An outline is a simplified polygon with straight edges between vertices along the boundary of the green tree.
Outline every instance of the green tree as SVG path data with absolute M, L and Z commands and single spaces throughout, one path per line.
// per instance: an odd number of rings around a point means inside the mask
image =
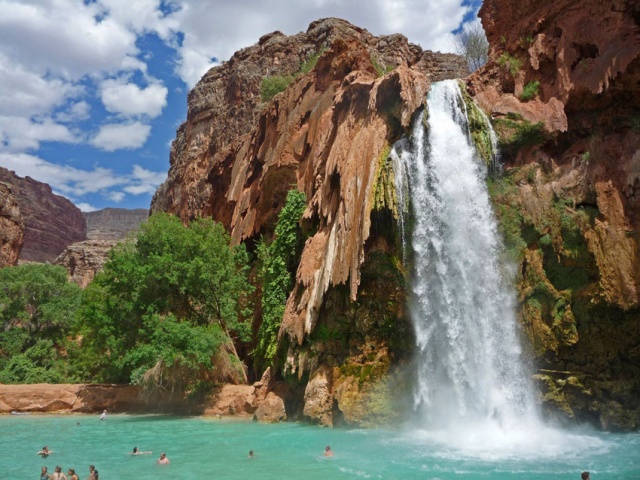
M 81 291 L 78 286 L 68 281 L 65 269 L 59 266 L 40 264 L 28 264 L 0 269 L 0 374 L 0 383 L 24 383 L 74 381 L 69 377 L 66 366 L 66 351 L 70 343 L 68 339 L 75 327 L 76 314 L 80 306 Z
M 280 212 L 275 230 L 275 240 L 268 246 L 263 240 L 258 246 L 258 258 L 260 263 L 259 276 L 262 287 L 261 303 L 262 307 L 262 321 L 258 334 L 258 340 L 255 353 L 257 361 L 265 366 L 272 364 L 275 358 L 277 349 L 277 336 L 284 313 L 287 299 L 293 287 L 293 275 L 297 266 L 299 255 L 301 239 L 299 223 L 306 206 L 306 197 L 304 193 L 296 190 L 292 190 L 288 192 L 285 205 Z
M 483 66 L 488 60 L 488 55 L 489 45 L 483 28 L 479 21 L 465 24 L 461 32 L 456 37 L 454 41 L 456 53 L 464 57 L 467 62 L 469 72 L 473 72 Z
M 135 382 L 171 390 L 185 390 L 201 380 L 245 380 L 246 376 L 237 357 L 234 341 L 249 341 L 250 324 L 244 320 L 249 316 L 249 298 L 252 288 L 247 279 L 248 259 L 244 246 L 231 247 L 229 236 L 223 226 L 208 219 L 198 219 L 185 226 L 174 216 L 158 212 L 142 225 L 136 238 L 117 246 L 113 251 L 103 271 L 85 291 L 83 306 L 85 345 L 84 362 L 98 381 Z

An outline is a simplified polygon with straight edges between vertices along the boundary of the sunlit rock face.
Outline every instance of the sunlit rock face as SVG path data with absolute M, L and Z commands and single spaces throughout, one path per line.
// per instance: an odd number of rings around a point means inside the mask
M 546 410 L 561 420 L 588 420 L 607 429 L 631 430 L 640 427 L 640 350 L 640 331 L 636 328 L 640 319 L 640 54 L 640 4 L 632 0 L 574 2 L 570 1 L 518 2 L 487 0 L 479 13 L 491 44 L 491 62 L 467 79 L 468 90 L 491 118 L 506 144 L 529 122 L 529 126 L 541 122 L 540 137 L 506 152 L 503 158 L 514 190 L 497 192 L 494 198 L 501 221 L 508 227 L 518 218 L 520 235 L 527 248 L 519 259 L 518 278 L 522 322 L 540 367 L 538 379 L 543 390 Z M 538 81 L 537 93 L 529 100 L 525 91 Z
M 24 236 L 24 225 L 20 209 L 15 198 L 12 187 L 8 184 L 4 183 L 0 183 L 0 268 L 16 264 L 22 247 Z
M 0 167 L 0 181 L 11 185 L 14 197 L 20 210 L 25 228 L 23 246 L 19 256 L 19 261 L 51 262 L 69 245 L 74 242 L 84 240 L 86 233 L 86 223 L 81 211 L 71 202 L 62 196 L 53 194 L 51 187 L 47 184 L 35 180 L 29 177 L 18 177 L 15 173 L 4 168 Z
M 330 18 L 313 22 L 306 32 L 291 36 L 276 32 L 263 36 L 257 45 L 241 50 L 221 66 L 211 69 L 189 94 L 187 121 L 180 127 L 172 147 L 169 177 L 155 194 L 151 209 L 175 213 L 185 221 L 199 216 L 212 217 L 226 225 L 236 242 L 247 241 L 250 245 L 263 234 L 271 235 L 288 190 L 294 187 L 304 192 L 309 202 L 303 218 L 303 227 L 310 235 L 304 247 L 296 276 L 296 286 L 288 301 L 280 333 L 281 347 L 287 354 L 286 371 L 300 377 L 312 371 L 322 371 L 342 385 L 354 372 L 331 373 L 350 356 L 350 341 L 356 358 L 365 347 L 363 340 L 387 319 L 390 324 L 399 321 L 398 332 L 410 330 L 403 315 L 404 299 L 397 277 L 378 281 L 373 273 L 363 280 L 361 270 L 371 252 L 399 258 L 390 205 L 376 205 L 376 185 L 385 185 L 380 172 L 390 146 L 408 131 L 413 114 L 424 105 L 431 82 L 465 75 L 466 65 L 459 56 L 424 51 L 401 35 L 375 36 L 342 20 Z M 324 425 L 332 424 L 332 412 L 339 399 L 333 397 L 332 383 L 324 383 L 322 388 L 310 387 L 299 412 Z M 270 100 L 262 100 L 260 90 L 264 77 L 292 75 L 291 84 Z M 308 338 L 321 322 L 323 331 L 335 329 L 343 339 Z M 371 366 L 364 365 L 357 373 L 363 377 L 349 395 L 355 398 L 359 386 L 373 380 Z M 380 377 L 389 369 L 388 357 L 375 371 Z M 317 54 L 317 64 L 305 73 L 306 60 Z M 356 309 L 353 301 L 361 299 L 369 307 Z M 332 309 L 326 307 L 327 294 L 332 296 Z M 390 264 L 389 271 L 397 273 L 396 265 Z M 371 214 L 378 208 L 380 217 Z

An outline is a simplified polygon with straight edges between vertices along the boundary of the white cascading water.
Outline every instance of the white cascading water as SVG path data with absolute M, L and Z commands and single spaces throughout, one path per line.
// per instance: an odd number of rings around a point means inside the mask
M 434 84 L 428 96 L 428 129 L 423 126 L 421 117 L 415 121 L 412 138 L 397 144 L 392 153 L 400 205 L 411 205 L 412 210 L 400 225 L 403 235 L 411 235 L 405 242 L 405 252 L 409 251 L 412 274 L 412 297 L 410 309 L 415 328 L 418 348 L 418 375 L 414 402 L 424 429 L 432 432 L 443 432 L 468 445 L 485 444 L 491 437 L 498 443 L 513 444 L 515 436 L 525 436 L 540 425 L 528 370 L 524 368 L 517 328 L 513 287 L 504 276 L 498 259 L 502 248 L 486 185 L 486 167 L 476 152 L 468 131 L 465 107 L 457 82 L 452 80 Z

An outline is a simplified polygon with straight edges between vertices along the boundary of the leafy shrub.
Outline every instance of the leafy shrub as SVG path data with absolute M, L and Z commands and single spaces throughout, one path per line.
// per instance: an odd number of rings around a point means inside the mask
M 538 95 L 539 89 L 539 81 L 533 81 L 528 83 L 524 86 L 523 90 L 520 96 L 520 100 L 524 101 L 528 101 L 534 98 Z
M 522 65 L 522 63 L 520 59 L 510 54 L 505 52 L 499 57 L 498 62 L 499 67 L 508 67 L 510 73 L 514 78 L 520 70 Z
M 261 99 L 265 102 L 270 101 L 274 96 L 283 91 L 289 86 L 294 79 L 294 77 L 290 75 L 275 75 L 273 76 L 268 76 L 263 78 L 261 82 Z

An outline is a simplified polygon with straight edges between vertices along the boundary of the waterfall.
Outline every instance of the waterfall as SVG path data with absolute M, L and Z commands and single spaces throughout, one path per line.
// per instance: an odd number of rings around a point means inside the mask
M 412 266 L 410 310 L 417 337 L 417 384 L 415 394 L 415 405 L 424 428 L 450 430 L 456 427 L 465 431 L 478 425 L 485 434 L 489 429 L 522 430 L 523 424 L 537 424 L 538 418 L 529 373 L 523 364 L 515 314 L 515 294 L 499 258 L 502 248 L 486 185 L 486 167 L 477 154 L 469 133 L 465 106 L 457 82 L 451 80 L 434 84 L 428 96 L 428 128 L 421 116 L 415 120 L 412 137 L 396 144 L 392 153 L 399 205 L 411 205 L 411 211 L 402 216 L 400 228 L 404 236 L 406 261 Z

